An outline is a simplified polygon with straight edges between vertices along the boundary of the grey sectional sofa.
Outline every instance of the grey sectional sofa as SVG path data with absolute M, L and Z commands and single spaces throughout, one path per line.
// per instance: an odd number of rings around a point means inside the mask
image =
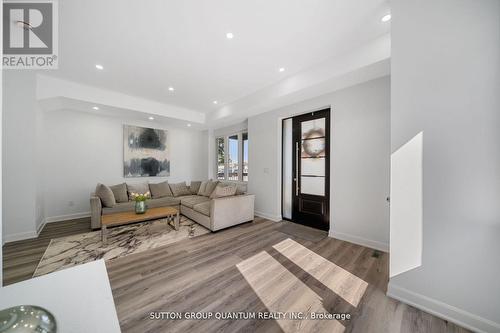
M 153 198 L 147 200 L 147 204 L 148 208 L 162 207 L 167 206 L 174 206 L 178 208 L 181 214 L 191 219 L 209 229 L 215 231 L 246 222 L 254 220 L 254 195 L 246 194 L 247 190 L 246 183 L 240 182 L 217 182 L 212 191 L 202 193 L 200 190 L 191 188 L 187 186 L 187 190 L 175 191 L 174 186 L 180 184 L 168 184 L 171 188 L 170 193 L 164 193 L 159 197 L 153 194 Z M 134 211 L 135 207 L 135 202 L 127 199 L 117 202 L 113 205 L 106 206 L 100 196 L 93 192 L 90 198 L 91 214 L 91 228 L 96 229 L 101 227 L 101 216 L 119 212 Z M 219 197 L 213 195 L 215 190 L 227 186 L 236 187 L 236 194 L 234 195 Z M 129 184 L 125 184 L 129 190 L 133 185 Z M 199 188 L 201 182 L 191 182 L 196 184 Z

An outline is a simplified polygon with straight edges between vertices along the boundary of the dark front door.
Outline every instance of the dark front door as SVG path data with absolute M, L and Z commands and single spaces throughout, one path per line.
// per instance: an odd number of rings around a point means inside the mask
M 330 109 L 327 109 L 293 117 L 293 138 L 294 150 L 292 171 L 293 175 L 292 220 L 298 223 L 325 230 L 329 230 L 329 199 L 330 133 Z

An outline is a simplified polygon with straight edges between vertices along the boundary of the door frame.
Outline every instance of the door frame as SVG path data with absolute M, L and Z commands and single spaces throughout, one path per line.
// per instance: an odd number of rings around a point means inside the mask
M 328 223 L 328 230 L 331 229 L 330 224 L 331 224 L 330 215 L 330 203 L 331 197 L 330 192 L 331 162 L 331 143 L 332 137 L 331 130 L 332 108 L 331 106 L 325 106 L 314 110 L 302 113 L 292 115 L 287 117 L 281 118 L 280 127 L 281 132 L 280 139 L 280 150 L 281 156 L 280 160 L 281 164 L 280 181 L 280 190 L 281 194 L 280 211 L 282 220 L 293 222 L 293 205 L 292 206 L 292 218 L 285 218 L 283 215 L 283 206 L 284 198 L 283 187 L 284 181 L 283 177 L 284 173 L 284 158 L 283 154 L 284 134 L 284 124 L 285 120 L 318 112 L 327 111 L 326 122 L 327 133 L 326 134 L 326 146 L 325 150 L 327 151 L 325 162 L 326 163 L 325 174 L 325 203 L 325 216 Z M 296 166 L 292 166 L 294 170 Z

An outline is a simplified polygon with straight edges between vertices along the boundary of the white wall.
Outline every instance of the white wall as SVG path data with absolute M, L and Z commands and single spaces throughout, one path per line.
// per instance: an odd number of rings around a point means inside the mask
M 3 166 L 2 174 L 3 180 L 3 234 L 4 240 L 9 241 L 36 236 L 36 226 L 41 222 L 37 220 L 37 177 L 38 170 L 41 166 L 36 161 L 36 147 L 37 129 L 36 120 L 37 114 L 36 93 L 36 79 L 34 71 L 24 70 L 5 70 L 3 74 Z
M 469 327 L 476 331 L 500 332 L 500 137 L 500 0 L 396 0 L 392 2 L 392 69 L 391 143 L 393 151 L 419 132 L 424 130 L 423 159 L 423 266 L 390 279 L 389 294 Z
M 206 132 L 170 127 L 153 122 L 133 122 L 81 112 L 66 110 L 44 112 L 43 146 L 44 174 L 44 180 L 45 216 L 50 220 L 57 217 L 90 212 L 89 197 L 98 182 L 111 185 L 126 182 L 134 183 L 143 181 L 158 182 L 166 180 L 172 182 L 198 180 L 207 179 L 207 159 Z M 171 177 L 123 178 L 123 124 L 167 129 L 171 163 Z
M 0 289 L 3 285 L 3 224 L 2 198 L 3 189 L 2 182 L 2 177 L 0 177 Z M 4 77 L 0 76 L 0 174 L 2 174 L 3 164 L 3 148 L 2 144 L 3 140 L 3 108 L 2 104 L 3 96 L 3 78 Z M 0 54 L 3 54 L 3 24 L 0 28 Z M 3 17 L 3 6 L 0 6 L 0 17 Z M 3 67 L 0 63 L 0 69 Z
M 259 215 L 277 220 L 281 218 L 281 119 L 286 117 L 320 109 L 331 104 L 331 191 L 330 218 L 331 222 L 330 235 L 384 250 L 388 250 L 389 232 L 389 211 L 386 199 L 389 193 L 390 133 L 390 77 L 383 77 L 310 100 L 252 117 L 248 119 L 249 141 L 249 191 L 256 194 L 255 210 Z

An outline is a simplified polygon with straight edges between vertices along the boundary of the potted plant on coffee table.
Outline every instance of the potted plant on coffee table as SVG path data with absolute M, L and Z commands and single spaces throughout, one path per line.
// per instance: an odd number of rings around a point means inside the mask
M 131 193 L 132 196 L 135 202 L 135 210 L 136 214 L 143 214 L 146 212 L 147 208 L 146 200 L 150 198 L 150 193 L 149 191 L 143 194 L 137 193 Z

